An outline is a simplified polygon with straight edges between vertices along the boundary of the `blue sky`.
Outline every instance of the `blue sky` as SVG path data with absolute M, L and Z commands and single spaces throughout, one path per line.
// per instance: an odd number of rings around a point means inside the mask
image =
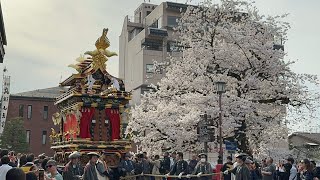
M 31 90 L 57 86 L 61 79 L 67 78 L 74 70 L 66 66 L 69 64 L 74 63 L 76 58 L 82 53 L 88 50 L 93 50 L 95 41 L 105 27 L 109 28 L 109 38 L 111 42 L 110 50 L 118 52 L 119 40 L 119 36 L 121 32 L 123 20 L 126 15 L 133 16 L 133 12 L 144 0 L 72 0 L 1 0 L 8 43 L 4 63 L 0 68 L 5 65 L 8 69 L 11 76 L 11 93 L 21 92 Z M 319 12 L 320 0 L 310 0 L 306 1 L 298 0 L 256 0 L 256 5 L 263 15 L 280 15 L 286 13 L 291 13 L 287 19 L 292 28 L 289 32 L 289 41 L 285 44 L 285 49 L 288 53 L 287 59 L 298 61 L 292 68 L 295 72 L 302 73 L 307 73 L 320 75 L 320 61 L 318 60 L 320 36 Z M 109 58 L 108 67 L 108 71 L 112 74 L 118 76 L 118 57 Z M 151 0 L 151 3 L 159 4 L 163 1 L 157 0 Z M 196 4 L 200 0 L 191 0 L 192 4 Z M 173 1 L 183 3 L 187 0 Z

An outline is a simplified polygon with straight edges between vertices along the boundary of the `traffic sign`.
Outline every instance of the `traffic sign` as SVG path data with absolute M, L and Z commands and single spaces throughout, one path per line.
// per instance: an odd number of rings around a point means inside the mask
M 237 144 L 235 142 L 225 141 L 226 149 L 226 150 L 231 151 L 236 151 L 237 149 Z

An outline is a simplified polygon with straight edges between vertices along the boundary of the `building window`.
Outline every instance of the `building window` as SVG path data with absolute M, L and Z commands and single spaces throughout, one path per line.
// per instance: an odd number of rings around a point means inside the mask
M 152 23 L 150 27 L 154 28 L 158 28 L 158 20 L 157 20 L 153 22 L 153 25 Z
M 44 106 L 43 115 L 43 119 L 46 120 L 48 119 L 48 106 Z
M 178 23 L 179 17 L 173 16 L 168 16 L 167 19 L 167 26 L 170 27 L 174 27 L 178 25 Z
M 152 64 L 146 64 L 146 73 L 154 73 L 154 65 Z
M 32 105 L 28 105 L 27 110 L 27 118 L 30 119 L 32 118 Z
M 42 144 L 45 145 L 46 144 L 47 136 L 47 131 L 42 131 Z
M 168 41 L 167 46 L 167 52 L 182 52 L 182 46 L 181 46 L 176 42 L 172 41 Z
M 29 145 L 30 144 L 30 140 L 31 132 L 30 130 L 26 130 L 26 141 Z
M 147 11 L 147 17 L 151 12 L 152 11 Z
M 19 117 L 23 117 L 24 111 L 24 105 L 20 104 L 19 107 Z

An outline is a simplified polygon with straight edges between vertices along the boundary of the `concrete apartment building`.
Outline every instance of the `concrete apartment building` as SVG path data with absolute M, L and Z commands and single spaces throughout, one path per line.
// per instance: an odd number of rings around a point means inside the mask
M 26 140 L 29 144 L 30 149 L 29 150 L 36 155 L 43 153 L 45 153 L 50 156 L 53 156 L 54 152 L 50 149 L 51 145 L 49 137 L 51 133 L 51 128 L 54 128 L 59 133 L 59 126 L 54 126 L 52 119 L 52 115 L 58 110 L 54 104 L 55 98 L 61 94 L 65 89 L 60 87 L 54 87 L 52 88 L 48 88 L 14 94 L 10 95 L 9 105 L 8 108 L 7 121 L 13 118 L 20 117 L 24 120 L 24 125 L 26 132 L 27 139 Z
M 119 77 L 125 81 L 126 91 L 132 91 L 133 95 L 133 98 L 131 102 L 132 105 L 136 104 L 140 102 L 140 95 L 149 90 L 148 85 L 157 83 L 164 76 L 164 72 L 154 73 L 154 61 L 161 62 L 165 61 L 169 56 L 181 56 L 181 53 L 177 47 L 173 35 L 173 27 L 177 26 L 177 20 L 181 15 L 181 10 L 186 9 L 188 5 L 171 2 L 164 2 L 158 5 L 147 3 L 142 3 L 134 12 L 134 17 L 130 18 L 127 15 L 124 20 L 122 31 L 119 40 L 120 49 L 119 56 Z

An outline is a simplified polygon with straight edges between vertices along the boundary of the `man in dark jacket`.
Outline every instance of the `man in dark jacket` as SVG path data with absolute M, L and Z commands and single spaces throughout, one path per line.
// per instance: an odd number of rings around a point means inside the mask
M 66 164 L 63 174 L 63 179 L 66 180 L 75 180 L 80 179 L 79 177 L 83 175 L 83 169 L 80 164 L 79 162 L 81 154 L 78 152 L 76 151 L 72 153 L 69 156 L 70 161 Z
M 247 156 L 246 154 L 242 153 L 235 156 L 236 157 L 236 161 L 238 165 L 238 166 L 230 171 L 234 174 L 235 174 L 235 180 L 249 180 L 251 179 L 251 175 L 250 171 L 246 165 L 245 165 L 244 161 L 246 160 Z M 229 172 L 229 170 L 227 170 L 223 173 L 226 174 L 230 173 Z
M 125 176 L 130 176 L 134 175 L 134 164 L 132 160 L 130 160 L 131 155 L 128 152 L 125 156 L 125 159 L 120 162 L 118 169 L 124 177 Z
M 188 166 L 189 170 L 188 169 L 189 173 L 190 173 L 194 172 L 195 168 L 196 167 L 198 163 L 197 156 L 195 155 L 193 155 L 191 160 L 190 161 Z
M 232 157 L 230 156 L 228 156 L 227 159 L 227 161 L 223 166 L 221 170 L 223 172 L 227 171 L 225 170 L 229 170 L 233 169 Z M 225 180 L 231 180 L 231 173 L 229 172 L 230 173 L 226 174 L 223 175 L 224 179 Z
M 171 164 L 169 154 L 170 153 L 166 152 L 164 154 L 164 158 L 161 162 L 160 171 L 161 174 L 166 174 L 170 172 L 170 162 Z
M 179 178 L 180 180 L 182 175 L 187 175 L 188 171 L 188 163 L 184 160 L 183 159 L 183 154 L 182 152 L 178 152 L 177 155 L 176 160 L 177 160 L 173 166 L 169 174 L 167 174 L 167 176 L 171 175 L 175 175 L 179 176 Z M 184 177 L 183 179 L 185 179 Z
M 143 154 L 139 154 L 137 158 L 137 162 L 135 164 L 135 169 L 134 171 L 136 175 L 143 174 L 148 174 L 150 173 L 150 169 L 149 162 L 144 159 L 144 155 Z M 141 180 L 145 179 L 146 180 L 151 178 L 149 177 L 145 177 L 141 176 L 136 178 L 138 179 L 136 180 Z

